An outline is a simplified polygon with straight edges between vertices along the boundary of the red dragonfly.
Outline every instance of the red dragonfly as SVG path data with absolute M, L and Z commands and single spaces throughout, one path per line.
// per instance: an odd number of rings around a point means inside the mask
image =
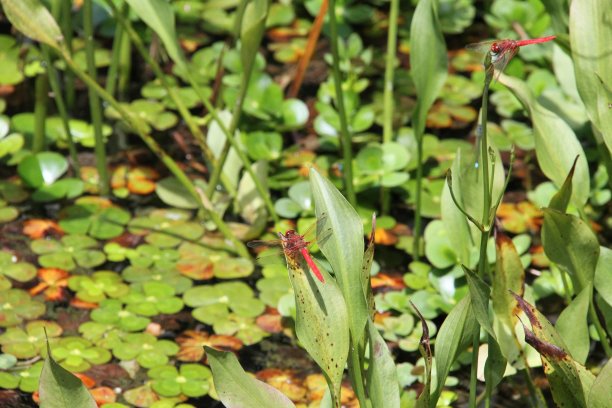
M 495 71 L 495 81 L 503 71 L 508 63 L 517 53 L 520 47 L 528 45 L 542 43 L 553 40 L 557 37 L 555 35 L 540 38 L 523 40 L 512 40 L 508 39 L 502 40 L 494 40 L 471 44 L 467 45 L 466 48 L 478 51 L 482 53 L 491 52 L 491 61 Z
M 252 248 L 265 247 L 281 247 L 286 257 L 293 258 L 297 257 L 298 253 L 302 256 L 318 280 L 323 283 L 325 282 L 324 277 L 310 255 L 308 248 L 311 242 L 304 238 L 313 232 L 315 227 L 325 219 L 325 215 L 322 215 L 317 222 L 310 226 L 306 232 L 302 235 L 293 230 L 286 231 L 285 234 L 278 232 L 279 239 L 266 241 L 258 240 L 248 242 L 247 245 Z M 331 228 L 324 233 L 319 235 L 326 235 L 331 232 Z M 322 239 L 318 238 L 319 243 Z

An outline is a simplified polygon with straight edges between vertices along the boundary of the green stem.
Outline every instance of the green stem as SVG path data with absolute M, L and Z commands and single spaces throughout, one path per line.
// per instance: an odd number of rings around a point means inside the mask
M 560 274 L 563 286 L 564 291 L 563 295 L 566 302 L 568 306 L 572 299 L 571 292 L 569 284 L 567 277 L 567 273 L 559 268 L 553 263 L 551 263 L 551 269 L 554 269 L 553 268 Z
M 153 72 L 159 80 L 173 102 L 202 151 L 205 158 L 213 169 L 218 168 L 218 163 L 208 145 L 204 134 L 187 108 L 177 93 L 175 88 L 169 83 L 166 76 L 159 65 L 150 55 L 140 37 L 129 23 L 124 14 L 120 13 L 111 0 L 106 0 L 116 19 L 123 28 L 128 36 L 129 40 L 133 43 L 139 53 L 151 68 Z M 226 189 L 231 196 L 236 196 L 236 191 L 230 183 L 224 176 L 222 180 Z
M 91 117 L 93 126 L 95 144 L 94 148 L 96 160 L 96 165 L 99 176 L 99 186 L 101 195 L 106 196 L 110 195 L 109 182 L 109 176 L 108 171 L 104 137 L 102 131 L 102 112 L 100 102 L 97 94 L 90 88 L 88 93 Z M 83 24 L 85 36 L 85 49 L 88 75 L 95 80 L 97 77 L 97 70 L 95 64 L 94 47 L 95 47 L 93 35 L 93 9 L 92 0 L 84 0 L 83 7 Z
M 40 74 L 36 77 L 35 84 L 35 96 L 34 119 L 35 117 L 34 131 L 32 145 L 32 152 L 35 153 L 41 152 L 45 147 L 45 130 L 47 111 L 48 95 L 49 87 L 47 75 Z
M 62 1 L 61 12 L 62 16 L 60 20 L 62 34 L 64 38 L 64 42 L 68 51 L 72 56 L 73 49 L 72 45 L 73 35 L 72 12 L 72 2 L 68 1 Z M 74 107 L 76 94 L 75 87 L 75 79 L 74 74 L 68 70 L 64 74 L 64 84 L 66 100 L 66 106 L 68 111 L 72 111 Z
M 101 98 L 114 108 L 121 116 L 123 120 L 127 122 L 147 145 L 160 159 L 183 186 L 197 202 L 200 210 L 210 218 L 227 240 L 233 244 L 233 248 L 231 249 L 243 257 L 250 258 L 249 252 L 244 244 L 236 238 L 232 232 L 217 213 L 204 203 L 191 181 L 176 162 L 162 149 L 152 136 L 146 133 L 142 128 L 141 124 L 130 113 L 126 111 L 116 99 L 105 91 L 95 80 L 86 73 L 79 69 L 69 55 L 65 51 L 62 55 L 68 67 L 91 89 Z
M 477 376 L 479 343 L 479 330 L 477 330 L 473 337 L 472 342 L 472 356 L 470 377 L 469 394 L 469 407 L 476 407 Z
M 113 40 L 111 60 L 106 79 L 106 85 L 105 90 L 114 97 L 117 86 L 117 80 L 119 69 L 121 52 L 122 40 L 125 34 L 123 24 L 117 24 L 115 30 L 115 35 Z M 126 9 L 129 10 L 126 2 L 119 13 L 125 15 Z M 116 15 L 118 14 L 116 9 L 114 9 L 112 14 Z
M 344 165 L 343 173 L 347 198 L 352 207 L 356 207 L 357 203 L 353 182 L 352 155 L 352 143 L 351 136 L 348 130 L 347 114 L 345 109 L 341 75 L 339 65 L 338 40 L 338 31 L 337 26 L 335 0 L 329 0 L 328 14 L 329 16 L 332 63 L 332 73 L 335 87 L 336 101 L 340 121 L 341 133 L 341 142 Z
M 592 297 L 591 296 L 589 307 L 589 316 L 592 324 L 594 325 L 605 353 L 608 358 L 612 357 L 612 350 L 609 343 L 608 337 L 605 330 L 601 324 L 598 317 Z
M 393 133 L 394 97 L 394 76 L 396 56 L 397 40 L 397 31 L 399 8 L 399 0 L 391 0 L 388 27 L 386 63 L 385 70 L 383 104 L 383 143 L 390 143 L 393 139 Z M 388 213 L 390 205 L 390 196 L 389 191 L 386 187 L 381 187 L 381 205 L 383 214 Z
M 131 76 L 132 60 L 132 43 L 128 35 L 122 35 L 119 51 L 119 58 L 117 86 L 117 92 L 120 99 L 125 99 L 128 95 Z M 125 4 L 125 10 L 121 10 L 124 14 L 127 27 L 131 28 L 132 26 L 128 18 L 129 12 L 129 7 Z
M 413 235 L 414 238 L 413 243 L 413 252 L 412 256 L 415 261 L 419 260 L 421 251 L 420 244 L 421 239 L 422 219 L 421 211 L 422 201 L 422 190 L 423 168 L 423 134 L 419 135 L 415 134 L 417 145 L 417 163 L 416 184 L 415 207 L 415 219 Z
M 80 166 L 78 160 L 77 152 L 69 124 L 69 119 L 60 84 L 58 74 L 51 59 L 49 50 L 47 45 L 41 43 L 41 50 L 45 62 L 50 85 L 53 93 L 58 112 L 60 116 L 66 135 L 70 157 L 72 162 L 72 166 L 76 174 L 80 177 Z
M 358 399 L 360 407 L 367 407 L 366 403 L 367 403 L 362 372 L 363 368 L 361 362 L 358 344 L 351 338 L 350 343 L 348 363 L 349 374 L 352 383 L 353 389 Z

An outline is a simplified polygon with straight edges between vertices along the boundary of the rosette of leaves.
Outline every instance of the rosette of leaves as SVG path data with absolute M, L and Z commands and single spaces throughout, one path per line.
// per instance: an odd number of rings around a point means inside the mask
M 177 337 L 176 341 L 180 347 L 180 349 L 177 354 L 177 359 L 186 362 L 198 362 L 205 358 L 205 351 L 204 346 L 212 347 L 216 349 L 228 351 L 239 351 L 243 346 L 243 342 L 233 336 L 219 335 L 212 335 L 204 331 L 188 330 Z
M 403 145 L 393 142 L 382 144 L 370 144 L 360 150 L 356 158 L 358 174 L 357 178 L 359 187 L 361 189 L 379 185 L 386 187 L 395 187 L 405 183 L 408 179 L 408 173 L 404 171 L 410 160 L 410 155 L 407 149 Z
M 76 200 L 74 205 L 65 208 L 61 211 L 59 224 L 66 232 L 74 234 L 86 234 L 92 237 L 100 239 L 109 239 L 117 237 L 123 233 L 126 225 L 131 217 L 129 212 L 113 204 L 110 200 L 100 197 L 89 196 L 80 198 Z
M 210 383 L 212 379 L 212 374 L 209 368 L 200 364 L 182 364 L 178 370 L 175 366 L 162 366 L 153 368 L 148 371 L 148 375 L 151 380 L 153 390 L 161 396 L 168 397 L 172 397 L 182 395 L 193 398 L 201 397 L 209 393 Z
M 129 266 L 122 271 L 122 276 L 124 280 L 131 283 L 131 287 L 138 290 L 141 288 L 144 283 L 152 281 L 157 282 L 163 282 L 173 287 L 177 294 L 181 294 L 193 286 L 193 281 L 187 277 L 183 276 L 175 269 L 164 269 Z
M 45 304 L 32 299 L 28 293 L 19 289 L 9 289 L 5 290 L 0 290 L 0 327 L 10 327 L 20 324 L 24 320 L 29 320 L 34 319 L 44 314 L 46 310 Z
M 124 310 L 122 302 L 116 299 L 106 299 L 100 302 L 99 307 L 93 310 L 90 315 L 92 320 L 99 323 L 114 325 L 116 327 L 127 332 L 139 331 L 145 329 L 150 322 L 150 319 L 136 314 L 127 310 Z
M 17 204 L 22 202 L 28 197 L 28 193 L 19 185 L 14 182 L 8 181 L 0 181 L 0 223 L 9 222 L 17 218 L 19 214 L 19 210 L 10 204 Z
M 11 354 L 18 358 L 22 359 L 31 358 L 37 356 L 41 350 L 46 345 L 45 340 L 45 329 L 48 338 L 53 338 L 58 337 L 62 334 L 63 330 L 61 326 L 54 322 L 44 321 L 31 321 L 26 324 L 25 328 L 17 327 L 10 327 L 0 337 L 0 342 L 3 352 Z
M 183 309 L 184 304 L 182 300 L 175 296 L 176 292 L 174 288 L 166 283 L 150 281 L 143 283 L 140 289 L 135 289 L 121 299 L 126 305 L 126 310 L 130 312 L 145 316 L 154 316 L 158 314 L 173 314 L 178 312 Z
M 256 344 L 269 335 L 269 333 L 259 327 L 253 317 L 247 317 L 239 316 L 236 314 L 232 313 L 222 319 L 218 319 L 213 325 L 213 330 L 220 335 L 234 336 L 241 340 L 246 345 Z
M 112 350 L 114 356 L 119 359 L 124 361 L 131 360 L 136 360 L 140 366 L 147 368 L 151 368 L 167 364 L 169 360 L 169 356 L 175 355 L 179 350 L 179 346 L 171 340 L 159 340 L 154 336 L 148 333 L 130 333 L 123 339 L 115 344 Z
M 127 256 L 133 266 L 146 267 L 154 267 L 160 269 L 173 269 L 176 265 L 177 261 L 179 258 L 179 253 L 177 250 L 170 248 L 161 248 L 148 244 L 139 245 L 134 251 L 128 251 Z
M 13 370 L 9 372 L 0 371 L 0 388 L 7 389 L 16 389 L 18 388 L 22 391 L 28 393 L 32 393 L 38 389 L 39 378 L 44 364 L 41 360 L 30 366 L 20 370 Z
M 68 163 L 64 156 L 54 152 L 41 152 L 36 154 L 32 154 L 27 156 L 21 160 L 18 166 L 18 173 L 25 184 L 35 190 L 31 197 L 35 201 L 44 202 L 48 202 L 65 198 L 75 198 L 82 194 L 84 190 L 84 184 L 80 179 L 72 178 L 68 178 L 60 179 L 68 169 Z
M 95 321 L 88 321 L 79 326 L 78 330 L 82 337 L 90 341 L 96 345 L 107 349 L 111 349 L 126 337 L 128 333 L 116 328 L 113 324 L 100 323 Z
M 211 325 L 224 320 L 230 315 L 230 311 L 241 317 L 249 317 L 253 318 L 259 315 L 265 310 L 265 306 L 263 302 L 255 297 L 252 289 L 246 284 L 242 282 L 226 282 L 215 285 L 204 285 L 191 288 L 182 295 L 186 305 L 194 308 L 192 315 L 198 320 L 206 324 Z
M 107 363 L 112 357 L 111 353 L 107 350 L 101 347 L 94 346 L 90 341 L 79 337 L 65 337 L 56 342 L 52 350 L 53 358 L 66 369 L 73 372 L 82 372 L 87 370 L 93 365 L 97 365 Z M 44 357 L 48 355 L 45 347 L 41 350 Z
M 59 240 L 51 239 L 40 239 L 32 241 L 31 246 L 32 251 L 39 255 L 38 262 L 41 266 L 48 268 L 56 268 L 71 271 L 78 266 L 84 268 L 92 268 L 100 265 L 105 262 L 105 254 L 97 249 L 98 243 L 96 240 L 87 236 L 74 234 L 76 235 L 66 235 Z
M 117 298 L 128 294 L 130 290 L 128 286 L 123 281 L 120 275 L 111 271 L 97 271 L 90 276 L 84 275 L 71 276 L 68 283 L 70 289 L 76 293 L 76 297 L 81 300 L 87 302 L 97 303 L 107 298 Z
M 205 280 L 210 279 L 214 276 L 220 279 L 232 279 L 244 277 L 251 275 L 254 269 L 253 263 L 249 259 L 232 257 L 225 252 L 209 249 L 193 243 L 185 242 L 179 248 L 180 258 L 176 264 L 176 268 L 180 273 L 189 278 L 196 280 Z
M 152 128 L 159 131 L 163 131 L 174 127 L 178 122 L 178 118 L 174 113 L 166 111 L 166 107 L 162 103 L 151 100 L 140 99 L 135 100 L 130 103 L 122 103 L 121 106 L 133 116 L 140 119 L 140 123 L 144 125 L 146 132 L 150 132 Z M 118 120 L 123 118 L 113 107 L 110 106 L 105 109 L 105 114 L 107 118 Z
M 170 248 L 175 247 L 184 241 L 194 241 L 201 237 L 204 233 L 204 227 L 198 223 L 190 221 L 191 217 L 191 213 L 187 211 L 176 209 L 158 209 L 152 211 L 146 216 L 134 218 L 129 224 L 129 229 L 131 233 L 145 236 L 145 240 L 150 244 L 162 248 Z
M 11 284 L 7 277 L 15 280 L 19 282 L 26 282 L 32 279 L 36 276 L 36 268 L 31 264 L 27 262 L 18 262 L 17 257 L 11 253 L 6 251 L 0 251 L 0 290 L 11 288 Z

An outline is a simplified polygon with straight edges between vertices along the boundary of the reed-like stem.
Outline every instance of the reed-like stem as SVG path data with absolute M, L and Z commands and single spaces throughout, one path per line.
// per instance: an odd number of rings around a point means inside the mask
M 99 186 L 101 195 L 106 196 L 110 195 L 109 178 L 109 174 L 107 166 L 106 147 L 102 130 L 102 111 L 100 102 L 97 94 L 90 88 L 88 93 L 90 109 L 95 141 L 94 149 L 96 160 L 96 166 L 99 177 Z M 83 23 L 85 38 L 85 46 L 87 69 L 88 75 L 96 81 L 97 76 L 97 70 L 95 64 L 95 49 L 93 23 L 93 9 L 92 0 L 84 0 L 83 7 Z
M 40 74 L 36 77 L 35 84 L 35 95 L 34 118 L 34 131 L 32 143 L 32 152 L 35 153 L 41 152 L 45 147 L 46 143 L 45 141 L 47 109 L 49 88 L 48 79 L 45 74 Z
M 135 119 L 129 112 L 124 109 L 118 101 L 85 72 L 79 69 L 69 55 L 64 51 L 62 55 L 67 65 L 85 84 L 119 113 L 123 120 L 128 123 L 151 150 L 164 164 L 196 201 L 200 210 L 210 218 L 229 243 L 232 243 L 233 247 L 227 249 L 235 252 L 248 259 L 250 255 L 245 245 L 239 241 L 217 213 L 207 205 L 205 205 L 193 184 L 177 163 L 165 152 L 152 136 L 142 129 L 140 122 Z
M 399 8 L 399 0 L 391 0 L 388 27 L 387 47 L 385 71 L 384 83 L 383 106 L 383 143 L 388 143 L 392 141 L 394 130 L 393 126 L 394 108 L 394 77 L 396 56 L 397 40 L 397 31 Z M 381 185 L 381 207 L 383 215 L 388 213 L 390 205 L 390 191 Z
M 71 56 L 74 48 L 72 46 L 73 34 L 72 9 L 72 1 L 61 1 L 61 18 L 59 21 L 65 45 Z M 74 109 L 76 93 L 75 86 L 75 79 L 74 74 L 68 70 L 64 74 L 64 85 L 67 111 L 70 112 Z
M 67 111 L 63 96 L 57 71 L 51 59 L 49 50 L 47 45 L 41 43 L 41 50 L 45 62 L 50 85 L 54 96 L 55 103 L 63 125 L 66 135 L 69 152 L 71 159 L 73 168 L 77 176 L 80 177 L 80 166 L 78 160 L 77 149 L 70 129 L 68 112 Z
M 352 152 L 352 138 L 348 128 L 348 123 L 342 87 L 342 81 L 339 64 L 338 39 L 338 32 L 336 14 L 335 0 L 329 0 L 329 5 L 328 10 L 330 29 L 330 37 L 332 60 L 332 72 L 335 89 L 336 105 L 340 121 L 341 133 L 341 142 L 343 161 L 343 170 L 344 182 L 347 199 L 353 207 L 357 206 L 356 194 L 353 183 Z
M 106 78 L 106 84 L 105 89 L 110 95 L 116 96 L 115 92 L 116 92 L 121 55 L 121 48 L 125 34 L 123 23 L 116 25 L 112 48 L 112 54 L 110 64 Z M 129 10 L 127 2 L 125 3 L 120 11 L 113 9 L 113 13 L 117 20 L 117 14 L 121 13 L 122 16 L 125 16 L 126 10 Z

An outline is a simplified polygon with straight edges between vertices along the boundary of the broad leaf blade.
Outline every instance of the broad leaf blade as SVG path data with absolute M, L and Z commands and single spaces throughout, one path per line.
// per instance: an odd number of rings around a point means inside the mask
M 13 26 L 23 34 L 35 40 L 48 45 L 60 51 L 63 36 L 57 23 L 51 14 L 39 0 L 0 0 L 6 15 Z
M 605 408 L 609 406 L 610 401 L 610 397 L 612 394 L 612 359 L 609 360 L 596 378 L 589 392 L 587 406 L 594 408 Z
M 436 366 L 437 380 L 436 388 L 432 394 L 430 401 L 430 406 L 435 406 L 443 388 L 451 366 L 457 357 L 471 342 L 474 334 L 479 328 L 472 309 L 470 296 L 467 295 L 455 305 L 444 321 L 436 337 L 436 342 L 434 348 L 434 353 Z
M 564 267 L 569 273 L 574 283 L 577 293 L 587 286 L 592 285 L 599 256 L 600 247 L 596 236 L 585 222 L 575 216 L 561 213 L 552 209 L 544 209 L 544 223 L 542 231 L 542 241 L 545 252 L 549 259 Z
M 572 1 L 570 8 L 569 30 L 573 61 L 576 73 L 576 81 L 579 93 L 586 107 L 588 116 L 602 135 L 608 149 L 612 151 L 612 121 L 609 109 L 601 108 L 606 106 L 605 98 L 601 98 L 605 89 L 612 89 L 612 38 L 612 24 L 610 24 L 610 2 L 606 0 L 592 0 L 588 1 Z
M 576 156 L 579 156 L 573 179 L 573 186 L 572 201 L 576 206 L 581 208 L 586 202 L 589 196 L 589 188 L 590 184 L 588 167 L 585 154 L 574 132 L 564 120 L 537 102 L 525 83 L 518 79 L 506 76 L 502 74 L 499 81 L 507 86 L 528 110 L 533 124 L 537 158 L 541 168 L 545 175 L 554 182 L 557 187 L 561 188 L 572 166 Z
M 324 278 L 324 284 L 314 277 L 306 262 L 299 254 L 294 257 L 286 256 L 290 280 L 294 290 L 296 309 L 296 334 L 302 345 L 323 371 L 330 385 L 331 392 L 335 393 L 337 401 L 340 397 L 340 389 L 344 368 L 347 360 L 349 348 L 349 322 L 347 309 L 341 292 L 336 282 L 324 268 L 319 268 Z
M 349 203 L 335 187 L 331 182 L 324 178 L 315 170 L 311 168 L 310 179 L 317 217 L 325 214 L 324 221 L 317 226 L 321 233 L 331 228 L 331 234 L 327 234 L 324 241 L 318 243 L 321 250 L 330 263 L 343 295 L 348 310 L 351 335 L 356 345 L 363 337 L 365 327 L 369 312 L 363 288 L 362 277 L 362 264 L 364 257 L 363 227 L 361 219 Z
M 587 321 L 588 310 L 592 294 L 592 285 L 587 285 L 565 309 L 561 313 L 556 323 L 556 328 L 567 346 L 568 350 L 576 361 L 582 364 L 585 364 L 589 352 L 590 340 Z
M 367 390 L 373 407 L 377 407 L 400 408 L 400 399 L 399 386 L 396 367 L 392 356 L 383 338 L 370 319 L 368 325 L 371 348 L 370 355 L 370 363 L 368 370 Z
M 244 371 L 234 354 L 230 352 L 224 352 L 205 346 L 206 353 L 213 373 L 213 378 L 216 390 L 220 399 L 227 408 L 257 408 L 261 407 L 282 408 L 296 407 L 289 398 L 273 387 L 250 376 Z
M 484 329 L 494 338 L 496 337 L 493 329 L 489 315 L 489 307 L 490 288 L 481 278 L 468 268 L 462 265 L 465 274 L 468 282 L 470 296 L 475 316 L 482 328 Z
M 438 95 L 441 88 L 447 77 L 448 66 L 446 48 L 437 14 L 437 2 L 433 0 L 422 0 L 418 3 L 413 16 L 410 31 L 410 42 L 411 50 L 410 54 L 411 72 L 416 89 L 417 97 L 417 104 L 413 116 L 413 126 L 417 135 L 421 135 L 425 127 L 427 113 Z
M 47 358 L 44 363 L 39 382 L 40 408 L 69 408 L 78 407 L 89 408 L 96 408 L 97 404 L 81 380 L 55 362 L 52 356 L 51 350 L 47 340 Z

